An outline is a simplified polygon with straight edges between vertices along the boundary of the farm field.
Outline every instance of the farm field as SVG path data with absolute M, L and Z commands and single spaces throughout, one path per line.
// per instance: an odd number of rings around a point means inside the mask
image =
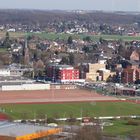
M 138 104 L 123 102 L 86 102 L 82 103 L 52 103 L 46 104 L 42 103 L 38 104 L 4 104 L 0 105 L 0 107 L 1 111 L 2 111 L 9 115 L 14 119 L 27 119 L 40 118 L 46 115 L 48 116 L 46 117 L 59 117 L 57 118 L 64 117 L 85 117 L 89 116 L 93 117 L 98 116 L 117 116 L 122 115 L 120 116 L 131 115 L 140 115 L 140 105 Z
M 21 32 L 9 32 L 9 34 L 10 38 L 14 38 L 23 37 L 25 36 L 25 33 Z M 4 38 L 6 33 L 5 31 L 0 31 L 0 38 Z

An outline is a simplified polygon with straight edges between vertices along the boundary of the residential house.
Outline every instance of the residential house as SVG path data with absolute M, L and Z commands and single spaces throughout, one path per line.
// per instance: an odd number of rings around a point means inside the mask
M 140 68 L 136 68 L 131 66 L 126 67 L 128 68 L 123 69 L 121 76 L 122 83 L 133 83 L 138 80 L 140 79 Z
M 140 59 L 139 58 L 139 54 L 135 49 L 130 56 L 130 60 L 135 61 L 139 61 Z

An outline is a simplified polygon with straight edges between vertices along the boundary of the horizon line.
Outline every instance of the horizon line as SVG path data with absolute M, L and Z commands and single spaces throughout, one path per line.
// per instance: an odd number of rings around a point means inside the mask
M 70 12 L 75 11 L 81 11 L 85 12 L 83 11 L 87 12 L 85 11 L 89 12 L 87 11 L 92 12 L 120 12 L 124 13 L 122 12 L 127 13 L 131 13 L 129 12 L 134 13 L 140 13 L 140 11 L 135 11 L 131 10 L 133 11 L 118 10 L 100 10 L 96 9 L 98 10 L 94 9 L 93 10 L 89 9 L 44 9 L 30 8 L 0 8 L 0 10 L 29 10 L 44 11 L 72 11 Z

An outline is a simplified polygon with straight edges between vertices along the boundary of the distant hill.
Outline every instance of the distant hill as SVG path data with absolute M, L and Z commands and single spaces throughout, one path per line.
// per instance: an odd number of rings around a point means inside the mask
M 35 25 L 38 24 L 43 25 L 54 22 L 56 23 L 56 22 L 72 20 L 77 20 L 78 22 L 95 23 L 100 23 L 117 24 L 129 24 L 136 23 L 134 22 L 140 23 L 140 15 L 139 13 L 133 14 L 135 13 L 113 12 L 94 11 L 92 11 L 88 12 L 88 11 L 80 13 L 80 12 L 65 11 L 61 11 L 57 10 L 52 11 L 30 10 L 12 10 L 8 9 L 10 10 L 0 10 L 0 15 L 1 19 L 0 20 L 0 24 L 15 24 L 19 23 L 26 24 L 31 24 Z

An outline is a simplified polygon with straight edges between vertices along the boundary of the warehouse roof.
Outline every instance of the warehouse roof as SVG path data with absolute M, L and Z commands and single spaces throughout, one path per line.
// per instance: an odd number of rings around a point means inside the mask
M 42 126 L 30 124 L 16 123 L 14 123 L 6 121 L 1 121 L 0 124 L 0 136 L 4 136 L 17 137 L 29 135 L 41 132 L 46 132 L 54 129 L 55 131 L 55 128 Z

